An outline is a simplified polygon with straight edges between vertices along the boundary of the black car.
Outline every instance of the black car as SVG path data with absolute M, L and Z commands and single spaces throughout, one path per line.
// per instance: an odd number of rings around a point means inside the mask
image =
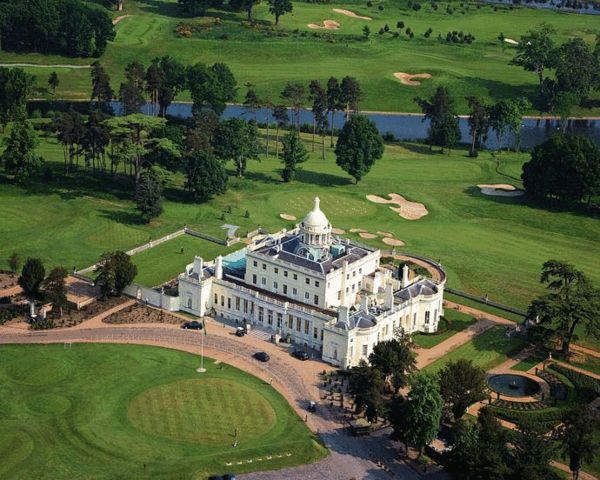
M 181 326 L 181 328 L 186 329 L 201 330 L 203 327 L 202 323 L 197 321 L 186 321 L 188 322 L 184 322 Z
M 246 335 L 246 331 L 244 328 L 240 327 L 238 327 L 235 332 L 235 336 L 239 337 L 243 337 Z
M 298 350 L 292 352 L 292 356 L 300 360 L 305 361 L 309 359 L 310 358 L 307 352 Z
M 235 475 L 230 473 L 231 474 L 226 474 L 222 476 L 213 476 L 209 477 L 209 480 L 236 480 L 236 476 Z
M 270 357 L 266 352 L 257 352 L 252 356 L 256 359 L 262 362 L 265 362 L 269 361 Z

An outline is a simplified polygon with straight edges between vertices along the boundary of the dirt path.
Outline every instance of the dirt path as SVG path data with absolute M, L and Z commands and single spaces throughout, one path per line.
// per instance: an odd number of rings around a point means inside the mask
M 574 351 L 592 356 L 598 358 L 600 358 L 600 352 L 578 345 L 576 345 L 572 344 L 570 348 Z
M 126 18 L 132 17 L 134 15 L 121 15 L 123 16 L 119 16 L 113 19 L 112 24 L 115 25 L 119 24 L 120 22 Z
M 91 68 L 91 65 L 86 65 L 64 64 L 44 64 L 22 63 L 0 63 L 0 67 L 11 67 L 34 68 L 58 68 L 81 69 L 87 69 Z
M 4 289 L 5 290 L 0 290 L 0 298 L 5 297 L 11 297 L 18 294 L 22 293 L 22 289 L 19 285 L 12 287 Z

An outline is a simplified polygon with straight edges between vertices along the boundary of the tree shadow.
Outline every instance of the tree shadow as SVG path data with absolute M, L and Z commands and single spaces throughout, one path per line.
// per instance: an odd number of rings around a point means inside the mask
M 263 183 L 264 184 L 270 184 L 272 185 L 279 184 L 282 182 L 278 179 L 277 179 L 270 175 L 266 174 L 262 172 L 250 171 L 246 171 L 244 175 L 244 179 Z
M 496 101 L 504 100 L 508 98 L 515 98 L 515 92 L 519 92 L 520 96 L 523 96 L 535 106 L 539 97 L 537 84 L 528 84 L 512 85 L 501 81 L 474 77 L 464 77 L 462 80 L 471 87 L 474 92 L 479 88 L 485 89 L 490 98 Z
M 125 225 L 144 225 L 145 223 L 142 219 L 139 213 L 135 212 L 126 211 L 100 210 L 99 213 L 102 217 Z
M 353 183 L 352 179 L 335 175 L 309 170 L 301 169 L 296 172 L 296 181 L 304 183 L 322 186 L 340 186 L 349 185 Z

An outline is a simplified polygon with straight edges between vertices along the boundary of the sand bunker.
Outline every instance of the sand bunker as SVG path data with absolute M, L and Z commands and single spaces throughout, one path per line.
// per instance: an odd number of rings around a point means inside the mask
M 112 23 L 113 25 L 117 25 L 119 23 L 124 19 L 133 16 L 131 15 L 121 15 L 123 16 L 119 16 L 113 19 Z
M 383 237 L 392 237 L 393 235 L 392 233 L 388 232 L 386 232 L 378 231 L 377 234 Z
M 432 75 L 428 73 L 424 73 L 412 74 L 401 72 L 397 72 L 393 74 L 395 78 L 397 78 L 402 84 L 410 86 L 420 86 L 421 82 L 412 79 L 418 78 L 423 79 L 428 79 L 432 77 Z
M 372 20 L 372 18 L 367 16 L 361 16 L 351 11 L 343 9 L 333 9 L 334 12 L 342 14 L 352 18 L 367 20 Z
M 338 235 L 342 235 L 346 233 L 345 230 L 338 228 L 332 228 L 332 233 Z
M 307 26 L 312 29 L 326 29 L 335 30 L 339 29 L 340 25 L 338 22 L 331 20 L 326 20 L 322 22 L 322 25 L 313 23 L 308 24 Z
M 509 38 L 505 38 L 504 41 L 506 43 L 513 45 L 518 45 L 519 43 L 519 42 L 514 40 L 514 39 Z
M 382 239 L 383 243 L 384 243 L 391 246 L 403 246 L 406 244 L 402 241 L 397 239 L 387 237 Z
M 294 216 L 289 214 L 284 213 L 280 213 L 280 218 L 285 219 L 283 220 L 294 221 L 298 219 Z
M 480 184 L 476 186 L 480 188 L 482 194 L 491 196 L 514 197 L 522 196 L 526 193 L 522 190 L 518 189 L 512 185 L 508 184 Z
M 368 239 L 373 239 L 377 238 L 377 235 L 371 233 L 365 232 L 360 232 L 359 235 L 361 238 Z
M 360 228 L 353 228 L 349 230 L 351 231 L 349 232 L 354 233 L 366 232 L 368 231 Z
M 391 193 L 387 195 L 391 198 L 389 200 L 375 195 L 367 195 L 366 197 L 369 201 L 380 204 L 395 204 L 399 207 L 390 207 L 390 209 L 398 213 L 403 218 L 409 220 L 417 220 L 428 214 L 427 208 L 421 203 L 408 201 L 403 197 L 395 193 Z

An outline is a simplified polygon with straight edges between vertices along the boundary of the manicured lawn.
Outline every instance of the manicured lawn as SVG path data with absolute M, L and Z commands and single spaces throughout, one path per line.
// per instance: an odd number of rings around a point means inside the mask
M 495 367 L 517 353 L 525 347 L 526 342 L 520 338 L 509 338 L 505 336 L 506 327 L 496 326 L 486 331 L 469 342 L 461 346 L 445 355 L 423 369 L 429 373 L 435 373 L 442 369 L 448 362 L 457 360 L 461 358 L 472 360 L 475 365 L 487 370 Z
M 543 355 L 537 352 L 535 352 L 527 358 L 514 365 L 511 369 L 521 371 L 527 371 L 537 365 L 541 362 L 548 358 L 547 355 Z
M 210 361 L 205 362 L 208 371 L 201 376 L 195 372 L 198 358 L 189 354 L 160 348 L 129 345 L 76 344 L 66 351 L 62 345 L 0 347 L 0 402 L 3 412 L 0 428 L 0 477 L 18 480 L 91 478 L 98 479 L 143 479 L 203 478 L 212 473 L 253 471 L 306 463 L 322 457 L 327 453 L 283 398 L 269 385 L 228 365 L 216 366 Z M 231 449 L 237 428 L 238 447 Z
M 387 231 L 407 244 L 400 250 L 417 253 L 441 260 L 447 272 L 449 286 L 524 309 L 534 297 L 545 290 L 538 280 L 542 262 L 556 257 L 569 262 L 585 271 L 596 285 L 600 285 L 600 223 L 596 218 L 577 212 L 552 210 L 533 205 L 524 198 L 498 198 L 481 195 L 475 185 L 481 183 L 503 183 L 507 180 L 495 172 L 491 155 L 483 151 L 477 159 L 468 158 L 464 150 L 458 149 L 449 154 L 429 154 L 428 148 L 410 143 L 387 146 L 384 156 L 357 186 L 336 164 L 332 150 L 327 148 L 325 161 L 313 153 L 293 182 L 285 184 L 280 181 L 281 162 L 272 156 L 249 163 L 246 178 L 230 177 L 228 193 L 203 204 L 193 203 L 183 191 L 184 177 L 180 174 L 173 175 L 165 196 L 164 213 L 150 224 L 142 224 L 131 200 L 132 188 L 129 178 L 83 174 L 65 179 L 61 174 L 62 150 L 53 138 L 43 138 L 38 151 L 54 171 L 54 180 L 35 180 L 24 186 L 18 186 L 0 176 L 0 219 L 11 228 L 0 228 L 0 268 L 6 268 L 9 255 L 16 251 L 23 256 L 40 256 L 48 266 L 82 267 L 93 264 L 104 251 L 131 248 L 186 226 L 225 238 L 224 223 L 239 225 L 242 236 L 259 225 L 271 231 L 294 227 L 294 222 L 283 221 L 278 214 L 289 213 L 300 219 L 312 208 L 314 196 L 320 196 L 322 208 L 334 226 L 347 230 L 347 236 L 380 248 L 389 249 L 380 239 L 365 240 L 348 230 L 362 227 L 370 232 Z M 389 191 L 426 204 L 429 214 L 418 221 L 404 220 L 386 206 L 372 203 L 365 198 L 368 194 L 386 195 Z M 503 152 L 500 157 L 502 164 L 520 166 L 529 155 Z M 186 258 L 179 262 L 179 253 L 172 257 L 176 264 L 166 272 L 180 272 L 180 266 L 193 261 L 193 249 L 185 248 Z M 244 218 L 247 209 L 251 218 Z
M 448 328 L 437 334 L 417 334 L 413 336 L 413 340 L 419 347 L 429 349 L 473 324 L 476 320 L 470 316 L 447 308 L 445 311 L 444 317 L 448 323 Z
M 306 84 L 314 78 L 326 82 L 329 77 L 355 76 L 363 86 L 364 98 L 360 105 L 362 109 L 386 111 L 417 111 L 414 95 L 430 95 L 438 85 L 446 85 L 454 92 L 460 112 L 466 113 L 466 95 L 477 95 L 488 101 L 523 95 L 531 98 L 536 94 L 537 76 L 509 63 L 514 56 L 515 48 L 507 44 L 501 45 L 497 38 L 501 31 L 506 37 L 518 40 L 524 33 L 544 22 L 555 26 L 557 43 L 577 34 L 593 44 L 600 22 L 597 16 L 568 14 L 516 6 L 512 10 L 504 6 L 495 11 L 493 5 L 465 2 L 460 6 L 453 2 L 436 2 L 440 8 L 434 12 L 427 1 L 419 12 L 412 11 L 406 0 L 383 0 L 368 8 L 364 0 L 349 0 L 323 4 L 294 1 L 294 13 L 283 16 L 279 26 L 271 28 L 273 16 L 269 14 L 267 1 L 256 6 L 254 15 L 261 27 L 255 29 L 241 25 L 245 12 L 209 11 L 206 18 L 186 18 L 177 7 L 176 0 L 127 0 L 125 11 L 113 15 L 132 14 L 116 26 L 117 36 L 100 60 L 107 68 L 116 92 L 124 78 L 124 65 L 137 59 L 148 65 L 154 57 L 169 54 L 186 64 L 224 62 L 231 66 L 240 86 L 253 83 L 261 97 L 277 100 L 286 81 L 298 81 Z M 90 88 L 89 69 L 57 69 L 61 83 L 56 93 L 57 97 L 88 99 Z M 16 54 L 1 52 L 0 62 L 25 62 L 43 64 L 89 64 L 95 59 L 80 59 L 34 54 Z M 433 77 L 418 87 L 403 85 L 393 77 L 394 72 L 431 73 Z M 446 34 L 453 31 L 471 32 L 477 40 L 471 45 L 445 43 Z M 204 29 L 189 38 L 178 37 L 176 29 L 181 22 L 206 25 Z M 318 23 L 327 19 L 340 23 L 340 30 L 314 30 L 307 27 L 308 23 Z M 348 9 L 373 18 L 372 21 L 356 19 L 334 12 L 334 8 Z M 392 38 L 399 20 L 416 33 L 412 40 L 404 32 L 397 38 Z M 29 68 L 37 76 L 40 87 L 45 88 L 50 69 Z M 369 40 L 361 39 L 364 25 L 370 26 L 372 34 Z M 246 89 L 241 87 L 237 99 L 242 102 Z M 575 113 L 598 113 L 594 110 L 577 109 Z M 390 28 L 390 33 L 377 34 L 386 25 Z M 429 27 L 433 32 L 430 38 L 423 37 Z M 452 14 L 446 12 L 449 5 L 455 10 Z M 187 94 L 178 99 L 188 100 Z
M 132 257 L 139 270 L 135 281 L 141 285 L 151 287 L 159 285 L 174 278 L 185 270 L 186 265 L 192 263 L 195 256 L 202 256 L 206 261 L 213 260 L 216 256 L 241 247 L 237 246 L 227 248 L 222 245 L 189 235 L 182 235 L 152 248 L 136 254 Z
M 475 308 L 482 311 L 518 322 L 522 322 L 524 319 L 524 317 L 492 306 L 488 304 L 483 303 L 474 301 L 470 299 L 457 295 L 445 292 L 444 297 L 446 300 L 470 307 Z

